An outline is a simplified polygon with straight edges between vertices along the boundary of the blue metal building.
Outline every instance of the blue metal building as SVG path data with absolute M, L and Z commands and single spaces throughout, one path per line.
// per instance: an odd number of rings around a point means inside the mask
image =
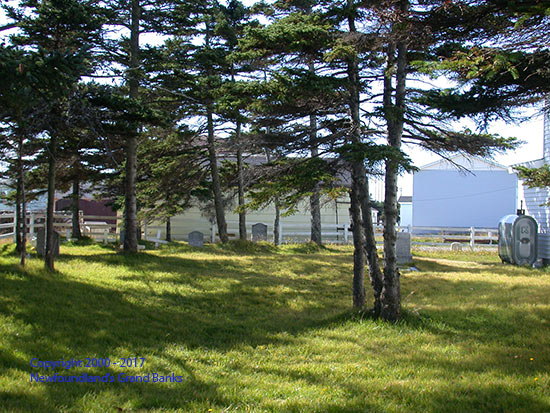
M 447 160 L 443 159 L 421 167 L 419 171 L 414 174 L 413 181 L 413 227 L 459 227 L 496 228 L 501 217 L 505 215 L 515 213 L 517 208 L 518 177 L 514 174 L 510 174 L 507 167 L 482 158 L 457 155 Z

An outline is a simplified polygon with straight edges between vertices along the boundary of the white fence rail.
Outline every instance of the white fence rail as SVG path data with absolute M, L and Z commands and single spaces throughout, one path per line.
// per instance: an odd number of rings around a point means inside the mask
M 412 245 L 444 246 L 454 243 L 467 244 L 471 246 L 487 244 L 493 245 L 498 243 L 498 232 L 496 228 L 454 227 L 398 227 L 398 231 L 408 232 L 412 233 Z M 124 218 L 116 216 L 94 216 L 81 214 L 79 221 L 82 234 L 98 241 L 117 241 L 117 223 Z M 279 226 L 279 243 L 286 243 L 304 242 L 310 239 L 311 229 L 309 223 L 287 223 L 281 220 Z M 322 224 L 322 238 L 324 242 L 344 244 L 352 243 L 352 234 L 349 222 L 338 224 Z M 13 213 L 0 213 L 0 239 L 13 239 L 15 231 L 15 218 Z M 72 225 L 72 218 L 70 214 L 62 213 L 54 213 L 54 228 L 70 239 Z M 31 238 L 36 235 L 37 230 L 45 225 L 45 213 L 28 212 L 27 217 L 27 231 Z M 145 224 L 143 228 L 143 240 L 153 241 L 157 245 L 167 243 L 161 237 L 165 226 L 149 226 Z M 228 221 L 228 233 L 232 239 L 238 238 L 238 221 Z M 210 234 L 204 234 L 206 239 L 215 242 L 219 240 L 216 225 L 211 225 Z M 273 222 L 269 223 L 263 222 L 267 227 L 267 240 L 272 241 L 274 234 Z M 375 232 L 378 244 L 382 242 L 383 226 L 375 225 Z M 247 222 L 247 233 L 250 240 L 252 233 L 252 226 L 257 222 Z
M 497 228 L 453 227 L 424 227 L 398 226 L 398 232 L 411 232 L 413 239 L 412 245 L 448 245 L 452 243 L 469 244 L 470 246 L 487 244 L 492 245 L 498 244 L 498 232 Z M 279 225 L 279 243 L 303 242 L 310 240 L 311 229 L 309 224 L 291 224 L 281 221 Z M 322 224 L 322 238 L 324 242 L 348 244 L 352 242 L 352 230 L 349 222 L 339 224 Z M 238 221 L 227 221 L 229 237 L 238 238 Z M 378 243 L 382 243 L 383 225 L 374 225 L 375 233 Z M 217 232 L 217 226 L 212 224 L 210 234 L 210 241 L 215 242 L 219 240 L 219 236 Z M 273 223 L 264 223 L 267 227 L 267 240 L 272 241 L 274 236 Z M 247 222 L 247 235 L 251 240 L 251 227 L 256 222 Z
M 117 226 L 116 222 L 123 218 L 115 216 L 86 216 L 81 214 L 79 217 L 79 223 L 82 235 L 91 237 L 97 241 L 116 241 L 117 233 Z M 26 216 L 26 221 L 28 237 L 32 240 L 36 236 L 38 229 L 45 227 L 46 215 L 44 212 L 29 212 Z M 5 239 L 14 238 L 15 234 L 15 215 L 12 213 L 0 213 L 0 239 Z M 70 238 L 72 227 L 72 216 L 69 214 L 56 212 L 54 215 L 54 229 Z

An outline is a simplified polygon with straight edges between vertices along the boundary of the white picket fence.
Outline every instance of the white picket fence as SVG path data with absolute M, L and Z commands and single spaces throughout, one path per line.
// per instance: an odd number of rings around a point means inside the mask
M 80 214 L 80 226 L 82 235 L 90 237 L 96 240 L 105 242 L 116 241 L 117 233 L 117 221 L 121 220 L 121 217 L 113 216 L 88 216 Z M 28 236 L 31 242 L 36 235 L 37 230 L 45 226 L 46 216 L 44 212 L 29 212 L 26 216 L 27 232 Z M 5 239 L 14 238 L 15 232 L 15 213 L 0 213 L 0 239 Z M 54 215 L 54 229 L 69 239 L 71 234 L 72 226 L 72 216 L 69 214 L 56 212 Z M 114 223 L 108 222 L 113 220 Z
M 467 228 L 453 227 L 424 227 L 398 226 L 398 232 L 410 232 L 413 237 L 412 245 L 439 246 L 448 246 L 452 243 L 466 244 L 471 246 L 488 245 L 498 245 L 498 230 L 494 228 L 479 228 L 471 227 Z M 293 223 L 286 223 L 282 219 L 279 224 L 279 243 L 296 243 L 307 242 L 310 238 L 311 232 L 310 223 L 297 224 Z M 322 238 L 325 243 L 346 244 L 353 242 L 350 222 L 339 224 L 322 224 Z M 165 226 L 145 226 L 144 228 L 144 239 L 150 239 L 156 234 L 156 239 L 160 238 Z M 239 234 L 238 221 L 227 221 L 227 231 L 230 239 L 237 239 Z M 210 233 L 203 236 L 213 243 L 219 241 L 219 236 L 216 224 L 211 224 Z M 274 223 L 261 222 L 267 226 L 267 240 L 272 241 L 274 237 Z M 375 233 L 378 243 L 382 243 L 383 225 L 375 225 Z M 248 239 L 252 238 L 252 226 L 257 222 L 246 222 Z
M 398 231 L 412 233 L 412 245 L 437 246 L 448 246 L 452 243 L 457 243 L 473 246 L 498 244 L 498 232 L 496 228 L 430 227 L 408 227 L 398 227 Z M 119 216 L 102 216 L 80 215 L 81 233 L 98 241 L 109 242 L 117 240 L 117 225 L 123 218 Z M 298 243 L 308 241 L 310 237 L 310 227 L 309 223 L 298 224 L 294 223 L 286 223 L 281 219 L 279 226 L 279 243 Z M 340 244 L 347 244 L 353 242 L 350 222 L 339 224 L 322 224 L 322 238 L 324 242 Z M 13 239 L 14 235 L 15 220 L 13 212 L 0 213 L 0 239 Z M 72 224 L 71 215 L 66 213 L 54 213 L 54 228 L 59 232 L 70 239 Z M 143 239 L 154 242 L 157 246 L 166 243 L 161 237 L 165 226 L 155 226 L 144 224 L 143 229 Z M 45 213 L 29 212 L 27 216 L 27 226 L 30 239 L 34 237 L 39 228 L 44 227 Z M 233 239 L 238 238 L 238 221 L 228 221 L 228 232 Z M 219 238 L 216 225 L 211 225 L 210 234 L 204 234 L 212 242 L 217 242 Z M 376 225 L 375 230 L 378 243 L 382 242 L 383 225 Z M 264 223 L 267 227 L 267 240 L 273 240 L 273 223 Z M 247 232 L 250 239 L 252 231 L 251 227 L 256 222 L 247 222 Z

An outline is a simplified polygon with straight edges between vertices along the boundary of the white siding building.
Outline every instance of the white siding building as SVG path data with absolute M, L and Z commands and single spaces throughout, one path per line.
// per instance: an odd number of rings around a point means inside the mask
M 550 259 L 550 207 L 546 205 L 550 199 L 550 192 L 548 188 L 529 188 L 523 185 L 520 180 L 519 189 L 519 201 L 523 204 L 526 214 L 535 218 L 539 225 L 539 258 Z M 524 166 L 532 168 L 540 167 L 546 164 L 550 164 L 550 111 L 547 110 L 544 121 L 543 158 L 522 164 Z M 550 102 L 547 100 L 547 109 L 549 109 Z

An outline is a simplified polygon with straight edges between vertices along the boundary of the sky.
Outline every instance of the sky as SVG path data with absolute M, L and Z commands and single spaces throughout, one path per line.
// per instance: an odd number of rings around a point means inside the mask
M 542 158 L 543 152 L 543 116 L 539 114 L 541 108 L 529 108 L 525 110 L 525 114 L 528 115 L 528 119 L 518 124 L 512 124 L 499 121 L 490 125 L 488 132 L 498 134 L 504 137 L 515 137 L 524 143 L 515 150 L 500 154 L 494 155 L 493 161 L 508 166 L 519 163 Z M 405 147 L 404 150 L 410 156 L 415 166 L 420 167 L 441 158 L 429 152 L 413 147 Z M 403 195 L 412 195 L 412 175 L 405 175 L 400 178 L 399 185 L 399 192 Z M 0 9 L 0 25 L 4 24 L 6 20 Z M 244 5 L 250 5 L 256 2 L 256 0 L 243 0 Z M 473 124 L 470 129 L 474 129 Z
M 510 151 L 500 154 L 496 154 L 492 160 L 505 166 L 509 166 L 528 161 L 539 159 L 543 158 L 543 116 L 538 113 L 541 109 L 529 109 L 524 111 L 532 116 L 529 119 L 521 123 L 517 124 L 506 123 L 502 121 L 494 122 L 489 128 L 489 132 L 497 134 L 503 137 L 514 137 L 523 142 L 516 150 Z M 414 162 L 415 166 L 420 167 L 427 164 L 442 159 L 437 156 L 417 148 L 404 148 Z M 408 174 L 401 177 L 398 185 L 401 195 L 412 195 L 412 175 Z

